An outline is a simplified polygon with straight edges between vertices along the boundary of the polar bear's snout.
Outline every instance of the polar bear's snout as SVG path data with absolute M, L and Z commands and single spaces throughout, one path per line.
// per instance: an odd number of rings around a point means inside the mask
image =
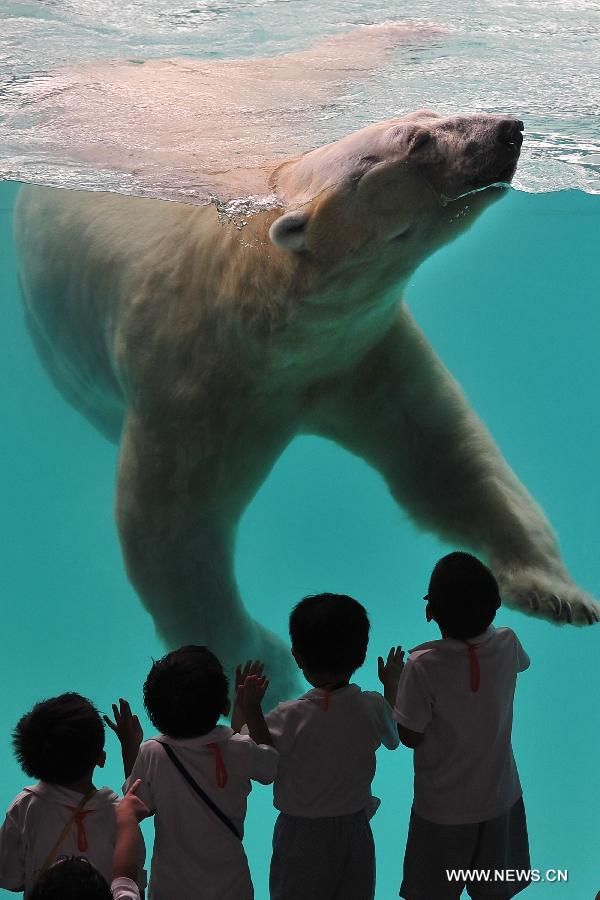
M 413 138 L 408 147 L 408 154 L 411 161 L 443 198 L 450 199 L 500 182 L 509 183 L 514 176 L 523 142 L 524 125 L 521 120 L 510 116 L 494 116 L 486 114 L 437 117 L 428 114 L 427 118 L 416 116 L 411 117 L 411 126 L 417 130 L 418 135 L 425 131 L 428 135 L 428 140 Z
M 520 120 L 509 118 L 500 123 L 497 127 L 497 139 L 499 143 L 515 150 L 518 154 L 523 142 L 523 137 L 522 133 L 524 129 L 524 123 Z
M 496 151 L 501 165 L 508 156 L 508 161 L 498 174 L 497 181 L 510 181 L 514 174 L 523 142 L 523 135 L 524 125 L 522 121 L 515 119 L 509 118 L 500 122 L 496 127 L 495 133 Z
M 521 120 L 510 117 L 486 117 L 478 154 L 480 166 L 480 170 L 476 175 L 479 187 L 495 181 L 510 181 L 514 175 L 522 146 L 524 125 Z

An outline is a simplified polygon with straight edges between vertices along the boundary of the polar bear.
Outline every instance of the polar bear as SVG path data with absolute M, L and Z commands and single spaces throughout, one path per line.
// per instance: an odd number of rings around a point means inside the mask
M 366 460 L 382 474 L 395 498 L 420 526 L 485 557 L 499 581 L 505 604 L 554 622 L 593 623 L 599 620 L 599 606 L 569 579 L 545 516 L 504 461 L 492 439 L 402 303 L 402 288 L 423 259 L 464 231 L 489 204 L 501 197 L 514 173 L 522 141 L 522 122 L 507 116 L 439 114 L 424 110 L 373 125 L 274 167 L 269 182 L 284 207 L 257 213 L 242 230 L 223 220 L 217 209 L 146 199 L 33 187 L 23 187 L 16 206 L 15 227 L 26 316 L 38 353 L 59 390 L 108 438 L 119 443 L 116 514 L 127 572 L 168 647 L 191 641 L 209 644 L 229 668 L 248 656 L 264 659 L 273 675 L 272 700 L 290 694 L 295 685 L 287 647 L 245 610 L 233 575 L 233 555 L 238 519 L 286 446 L 299 432 L 326 436 Z

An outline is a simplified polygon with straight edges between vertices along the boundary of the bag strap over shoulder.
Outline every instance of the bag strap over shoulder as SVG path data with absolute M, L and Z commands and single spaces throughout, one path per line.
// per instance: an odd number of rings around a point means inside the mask
M 201 798 L 204 802 L 229 830 L 241 841 L 241 834 L 233 823 L 229 818 L 214 802 L 199 785 L 181 762 L 170 745 L 161 740 L 157 742 L 164 750 L 175 767 L 199 798 Z

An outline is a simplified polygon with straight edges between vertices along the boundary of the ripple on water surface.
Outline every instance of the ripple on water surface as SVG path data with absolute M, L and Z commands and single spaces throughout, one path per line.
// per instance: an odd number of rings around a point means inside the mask
M 317 4 L 308 0 L 259 0 L 183 3 L 172 0 L 29 2 L 14 0 L 4 9 L 0 41 L 0 177 L 78 188 L 111 190 L 196 202 L 264 193 L 259 180 L 248 187 L 247 171 L 335 139 L 368 123 L 427 106 L 446 114 L 477 111 L 518 115 L 526 124 L 525 142 L 515 187 L 533 192 L 572 188 L 594 193 L 600 190 L 600 144 L 596 127 L 599 103 L 600 6 L 577 0 L 553 2 L 494 0 L 483 5 L 427 0 L 418 5 L 369 1 Z M 416 26 L 399 40 L 386 40 L 379 31 L 372 47 L 360 37 L 360 27 L 392 21 Z M 350 44 L 332 37 L 348 33 Z

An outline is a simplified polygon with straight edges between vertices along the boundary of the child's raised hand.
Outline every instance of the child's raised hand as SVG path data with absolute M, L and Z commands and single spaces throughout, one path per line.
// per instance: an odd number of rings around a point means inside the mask
M 120 697 L 118 708 L 116 704 L 112 705 L 114 721 L 104 714 L 103 718 L 108 727 L 116 734 L 123 748 L 130 750 L 135 749 L 136 753 L 143 739 L 143 731 L 137 715 L 132 714 L 129 702 Z
M 243 682 L 237 686 L 234 716 L 236 725 L 243 721 L 247 724 L 250 737 L 258 744 L 273 745 L 273 741 L 263 714 L 261 704 L 269 684 L 269 679 L 261 674 L 248 674 Z
M 141 779 L 137 779 L 132 785 L 124 796 L 118 803 L 116 809 L 116 813 L 118 820 L 134 818 L 138 823 L 153 814 L 143 801 L 137 796 L 137 792 L 142 782 Z
M 264 664 L 258 660 L 248 660 L 243 666 L 239 665 L 236 667 L 235 678 L 235 687 L 236 693 L 239 686 L 244 684 L 246 678 L 250 675 L 256 675 L 260 676 L 263 674 Z
M 401 646 L 391 648 L 385 662 L 382 657 L 378 657 L 378 677 L 384 687 L 384 694 L 390 705 L 394 705 L 398 685 L 404 666 L 404 652 Z
M 238 684 L 236 692 L 237 701 L 247 714 L 250 710 L 254 710 L 260 707 L 269 684 L 269 679 L 261 674 L 248 674 L 242 683 Z

